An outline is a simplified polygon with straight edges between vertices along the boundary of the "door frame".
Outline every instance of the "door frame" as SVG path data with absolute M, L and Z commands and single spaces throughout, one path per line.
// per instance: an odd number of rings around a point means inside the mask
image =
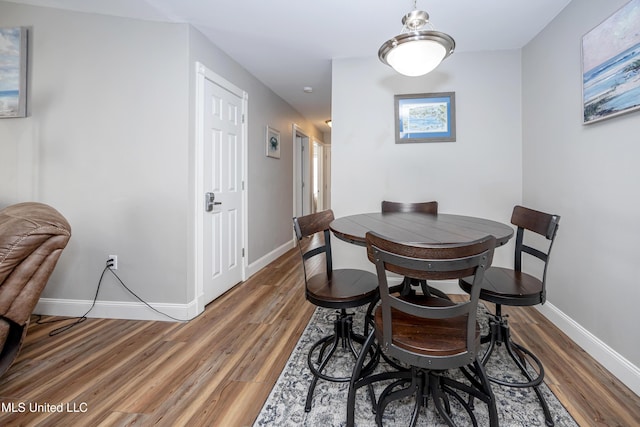
M 311 178 L 310 169 L 311 137 L 300 127 L 294 123 L 292 126 L 293 144 L 293 179 L 293 216 L 295 217 L 304 214 L 303 204 L 305 201 L 305 192 L 307 205 L 311 206 L 311 193 L 309 189 L 309 182 Z M 308 189 L 299 189 L 304 174 L 302 156 L 303 151 L 301 149 L 303 143 L 306 147 L 307 165 L 305 184 Z M 301 144 L 298 144 L 297 138 L 302 138 Z
M 248 253 L 247 235 L 248 223 L 247 204 L 248 196 L 247 173 L 248 155 L 247 151 L 248 145 L 248 93 L 212 71 L 200 62 L 196 62 L 195 67 L 196 76 L 195 81 L 195 142 L 194 159 L 195 167 L 193 205 L 195 216 L 194 262 L 195 294 L 194 298 L 197 314 L 203 313 L 205 307 L 204 290 L 204 266 L 203 251 L 204 239 L 203 235 L 205 210 L 204 209 L 204 196 L 205 190 L 203 185 L 204 175 L 204 152 L 203 109 L 205 80 L 209 80 L 227 90 L 241 99 L 242 129 L 242 135 L 241 142 L 243 154 L 240 160 L 242 171 L 241 175 L 242 183 L 242 210 L 241 227 L 243 255 L 241 263 L 242 279 L 246 281 Z
M 311 156 L 312 160 L 311 164 L 312 206 L 312 212 L 317 212 L 323 210 L 324 202 L 324 144 L 316 138 L 313 138 L 312 143 L 312 151 Z M 319 192 L 315 193 L 316 186 Z

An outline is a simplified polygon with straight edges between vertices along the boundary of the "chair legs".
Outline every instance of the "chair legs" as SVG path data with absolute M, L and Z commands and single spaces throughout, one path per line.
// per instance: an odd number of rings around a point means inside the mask
M 355 420 L 355 402 L 357 390 L 362 387 L 367 386 L 368 388 L 370 400 L 375 413 L 376 400 L 372 385 L 376 382 L 390 379 L 402 375 L 399 371 L 390 372 L 386 372 L 370 375 L 372 369 L 368 369 L 364 365 L 368 352 L 375 347 L 376 361 L 381 353 L 379 348 L 375 343 L 375 332 L 373 329 L 369 334 L 362 348 L 353 370 L 349 385 L 347 403 L 347 427 L 353 427 Z M 411 371 L 406 371 L 406 378 L 410 379 Z
M 521 345 L 516 343 L 511 339 L 510 330 L 506 316 L 502 316 L 500 305 L 496 305 L 496 314 L 489 321 L 489 335 L 483 338 L 483 342 L 489 342 L 489 345 L 481 360 L 482 364 L 485 366 L 496 347 L 504 344 L 505 349 L 511 358 L 527 381 L 525 382 L 509 382 L 492 377 L 488 377 L 491 382 L 504 386 L 520 388 L 525 388 L 532 387 L 536 394 L 544 413 L 546 425 L 550 427 L 555 426 L 547 403 L 539 387 L 544 378 L 544 369 L 542 363 L 532 352 Z M 534 379 L 527 367 L 527 358 L 534 363 L 538 374 Z
M 415 367 L 389 372 L 368 375 L 362 368 L 368 350 L 374 343 L 375 333 L 371 332 L 363 346 L 362 351 L 356 363 L 350 382 L 347 403 L 347 427 L 353 427 L 355 422 L 355 403 L 356 393 L 359 388 L 367 386 L 378 426 L 382 426 L 382 418 L 386 407 L 393 401 L 410 396 L 415 396 L 415 402 L 409 426 L 415 426 L 418 420 L 420 408 L 428 404 L 429 397 L 432 397 L 436 411 L 445 421 L 447 425 L 455 427 L 455 423 L 451 417 L 451 411 L 449 396 L 453 397 L 466 411 L 473 426 L 478 426 L 477 421 L 471 407 L 472 397 L 480 399 L 488 405 L 490 427 L 498 426 L 498 418 L 495 398 L 491 390 L 489 380 L 480 361 L 476 359 L 471 368 L 473 375 L 463 368 L 462 371 L 472 385 L 465 384 L 445 376 L 438 372 Z M 381 393 L 380 397 L 376 400 L 372 387 L 374 382 L 393 380 Z M 459 392 L 467 393 L 470 397 L 467 401 L 460 396 Z
M 403 378 L 410 374 L 410 380 L 400 379 L 387 386 L 381 394 L 376 407 L 376 423 L 382 427 L 382 419 L 385 409 L 390 402 L 413 395 L 415 396 L 415 404 L 409 425 L 413 427 L 417 422 L 420 408 L 428 405 L 429 396 L 433 401 L 436 411 L 448 426 L 455 427 L 455 421 L 451 416 L 452 412 L 449 397 L 454 398 L 466 412 L 471 423 L 475 427 L 479 426 L 477 420 L 469 403 L 459 394 L 462 392 L 481 400 L 488 405 L 489 425 L 493 427 L 498 425 L 498 418 L 495 398 L 479 361 L 475 360 L 473 370 L 480 378 L 472 378 L 468 372 L 464 371 L 472 381 L 472 386 L 460 382 L 446 376 L 441 372 L 412 367 L 410 372 L 401 372 L 399 377 Z M 398 390 L 394 390 L 401 385 L 406 386 Z
M 362 355 L 364 359 L 369 355 L 369 360 L 363 371 L 367 373 L 371 372 L 376 366 L 378 359 L 377 349 L 370 346 L 365 349 L 364 345 L 366 338 L 362 335 L 358 334 L 353 331 L 353 315 L 342 309 L 338 313 L 334 325 L 334 333 L 321 339 L 314 344 L 309 351 L 307 359 L 309 368 L 313 374 L 313 378 L 309 386 L 305 407 L 305 411 L 309 412 L 311 409 L 314 391 L 319 379 L 336 382 L 347 382 L 351 380 L 351 376 L 339 377 L 326 374 L 324 371 L 334 354 L 339 347 L 351 354 L 355 361 Z M 359 352 L 354 343 L 359 343 L 362 347 Z M 317 357 L 314 354 L 318 348 Z

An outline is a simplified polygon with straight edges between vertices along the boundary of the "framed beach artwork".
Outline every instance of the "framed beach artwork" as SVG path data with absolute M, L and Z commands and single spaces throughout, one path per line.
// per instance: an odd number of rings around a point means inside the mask
M 27 87 L 27 39 L 28 31 L 26 27 L 0 27 L 0 118 L 5 118 L 26 117 Z
M 455 92 L 443 92 L 441 93 L 429 93 L 394 96 L 395 106 L 395 127 L 396 143 L 443 142 L 456 141 L 455 124 Z
M 583 102 L 583 123 L 588 124 L 640 109 L 640 0 L 632 0 L 600 24 L 583 36 L 582 41 Z
M 267 125 L 266 132 L 266 153 L 267 157 L 270 157 L 280 159 L 280 132 L 277 130 L 268 126 Z

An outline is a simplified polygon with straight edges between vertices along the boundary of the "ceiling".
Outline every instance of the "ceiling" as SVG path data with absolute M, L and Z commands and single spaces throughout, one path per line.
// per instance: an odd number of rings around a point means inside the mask
M 380 44 L 401 32 L 403 16 L 414 8 L 414 0 L 157 0 L 6 0 L 18 3 L 158 21 L 189 23 L 199 30 L 216 45 L 323 131 L 330 130 L 323 122 L 331 117 L 331 60 L 335 58 L 376 57 Z M 514 49 L 523 47 L 549 23 L 572 0 L 417 0 L 417 8 L 428 12 L 436 29 L 450 34 L 456 41 L 456 52 Z M 305 93 L 303 87 L 313 87 L 313 93 Z

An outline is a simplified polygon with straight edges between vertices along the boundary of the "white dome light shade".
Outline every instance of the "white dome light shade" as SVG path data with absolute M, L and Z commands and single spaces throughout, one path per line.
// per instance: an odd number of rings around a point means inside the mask
M 403 23 L 408 31 L 401 34 L 385 42 L 380 48 L 378 54 L 381 61 L 395 69 L 398 73 L 408 76 L 418 76 L 426 74 L 434 69 L 447 57 L 452 54 L 455 48 L 455 40 L 447 34 L 433 30 L 419 30 L 426 24 L 430 25 L 427 12 L 414 10 L 403 18 Z
M 447 55 L 446 49 L 440 44 L 431 40 L 420 40 L 409 43 L 401 44 L 390 50 L 387 55 L 386 62 L 399 73 L 408 76 L 420 76 L 426 74 L 436 68 Z

